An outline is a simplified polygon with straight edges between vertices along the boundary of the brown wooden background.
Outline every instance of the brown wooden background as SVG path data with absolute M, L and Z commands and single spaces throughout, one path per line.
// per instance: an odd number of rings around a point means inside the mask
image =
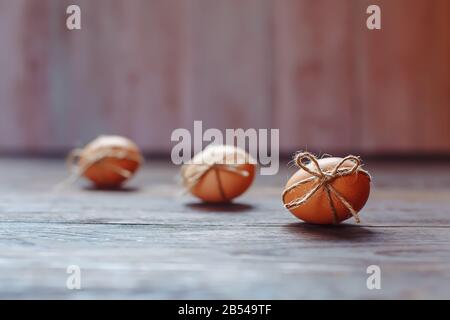
M 55 152 L 77 146 L 102 133 L 118 133 L 134 138 L 147 152 L 165 152 L 171 149 L 170 134 L 175 127 L 191 128 L 194 120 L 204 120 L 204 127 L 233 128 L 280 128 L 282 150 L 290 152 L 305 147 L 322 152 L 409 153 L 450 153 L 450 0 L 438 0 L 183 0 L 0 0 L 0 151 Z M 70 4 L 78 4 L 82 7 L 83 31 L 67 31 L 65 27 L 65 9 Z M 382 7 L 382 31 L 370 31 L 365 27 L 366 9 L 372 3 Z

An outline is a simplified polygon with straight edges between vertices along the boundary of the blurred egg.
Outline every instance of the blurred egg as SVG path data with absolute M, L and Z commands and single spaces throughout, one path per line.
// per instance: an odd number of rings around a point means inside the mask
M 119 136 L 100 136 L 87 145 L 79 152 L 77 166 L 80 170 L 83 176 L 93 182 L 96 187 L 101 188 L 116 188 L 121 186 L 124 182 L 132 177 L 139 168 L 143 160 L 141 153 L 137 145 L 127 138 Z
M 241 149 L 234 146 L 226 145 L 212 145 L 196 155 L 191 161 L 182 167 L 181 172 L 184 185 L 189 190 L 191 194 L 206 202 L 213 203 L 224 203 L 228 202 L 244 193 L 250 186 L 254 180 L 255 174 L 256 163 L 248 153 Z

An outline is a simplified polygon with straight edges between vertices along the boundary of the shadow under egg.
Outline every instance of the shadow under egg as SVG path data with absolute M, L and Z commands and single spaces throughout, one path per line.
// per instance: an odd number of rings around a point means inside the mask
M 219 213 L 233 213 L 233 214 L 246 212 L 251 211 L 254 207 L 253 205 L 241 203 L 235 203 L 232 202 L 228 203 L 222 203 L 218 204 L 212 203 L 188 203 L 184 205 L 191 210 L 198 212 Z
M 105 187 L 100 187 L 93 185 L 88 185 L 90 186 L 85 186 L 84 185 L 83 190 L 91 192 L 110 192 L 129 193 L 141 191 L 139 187 L 131 186 L 125 186 Z
M 297 235 L 302 238 L 305 238 L 313 240 L 349 240 L 368 241 L 372 240 L 378 236 L 378 234 L 375 230 L 360 226 L 351 224 L 323 225 L 312 224 L 301 222 L 297 222 L 284 225 L 283 228 L 292 234 Z

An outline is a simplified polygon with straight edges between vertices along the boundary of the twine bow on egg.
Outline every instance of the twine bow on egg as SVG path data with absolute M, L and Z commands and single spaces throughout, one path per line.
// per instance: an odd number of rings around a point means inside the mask
M 358 213 L 346 199 L 332 186 L 332 182 L 340 177 L 353 175 L 357 172 L 365 172 L 370 178 L 370 174 L 361 168 L 362 164 L 359 157 L 350 155 L 344 158 L 330 171 L 325 171 L 320 167 L 317 157 L 308 152 L 303 152 L 296 155 L 294 160 L 296 165 L 300 168 L 304 170 L 312 176 L 300 181 L 285 189 L 282 195 L 283 200 L 287 194 L 299 186 L 313 181 L 315 183 L 314 187 L 302 197 L 293 200 L 284 206 L 288 209 L 295 209 L 308 202 L 321 188 L 325 189 L 326 193 L 333 215 L 334 222 L 336 225 L 338 219 L 335 205 L 332 198 L 332 194 L 346 207 L 355 219 L 357 223 L 360 223 L 360 219 Z M 353 167 L 342 167 L 347 160 L 353 162 Z M 313 164 L 314 169 L 308 167 L 309 164 Z

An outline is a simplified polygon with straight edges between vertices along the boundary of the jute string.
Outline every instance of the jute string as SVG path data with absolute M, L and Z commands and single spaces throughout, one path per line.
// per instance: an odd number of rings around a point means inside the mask
M 59 189 L 74 183 L 90 168 L 107 158 L 113 158 L 121 160 L 126 160 L 135 161 L 140 164 L 143 160 L 141 156 L 130 154 L 130 152 L 126 150 L 117 150 L 110 148 L 108 148 L 94 153 L 90 156 L 86 158 L 84 164 L 80 165 L 77 163 L 83 151 L 82 149 L 75 149 L 70 152 L 66 160 L 66 164 L 68 167 L 71 175 L 64 181 L 57 185 L 55 189 Z M 124 169 L 112 164 L 105 163 L 103 166 L 107 167 L 114 172 L 127 179 L 131 177 L 134 174 L 128 170 Z
M 183 179 L 183 184 L 185 188 L 185 192 L 193 189 L 201 180 L 206 174 L 212 170 L 214 170 L 219 186 L 219 190 L 223 199 L 226 200 L 226 196 L 221 182 L 220 175 L 220 171 L 224 171 L 228 172 L 244 177 L 249 177 L 249 172 L 239 167 L 242 165 L 233 163 L 232 164 L 226 163 L 226 154 L 223 154 L 222 157 L 218 157 L 213 154 L 211 157 L 206 157 L 202 159 L 202 163 L 195 163 L 191 162 L 186 164 L 182 166 L 181 171 L 181 175 Z
M 353 175 L 357 172 L 362 172 L 370 176 L 368 172 L 362 169 L 362 164 L 360 158 L 356 156 L 350 155 L 344 158 L 330 171 L 323 171 L 320 166 L 317 157 L 308 152 L 301 152 L 296 155 L 294 159 L 296 165 L 310 174 L 312 176 L 296 183 L 284 190 L 282 195 L 283 201 L 287 194 L 299 186 L 310 182 L 314 182 L 313 187 L 305 195 L 290 202 L 284 205 L 288 209 L 295 209 L 301 206 L 307 202 L 320 190 L 324 189 L 332 211 L 334 224 L 336 224 L 338 220 L 336 208 L 332 198 L 332 194 L 346 207 L 355 219 L 357 223 L 360 223 L 360 219 L 358 213 L 346 199 L 332 186 L 332 182 L 340 177 Z M 346 161 L 350 161 L 354 164 L 350 167 L 342 167 Z M 312 169 L 307 165 L 312 164 Z

